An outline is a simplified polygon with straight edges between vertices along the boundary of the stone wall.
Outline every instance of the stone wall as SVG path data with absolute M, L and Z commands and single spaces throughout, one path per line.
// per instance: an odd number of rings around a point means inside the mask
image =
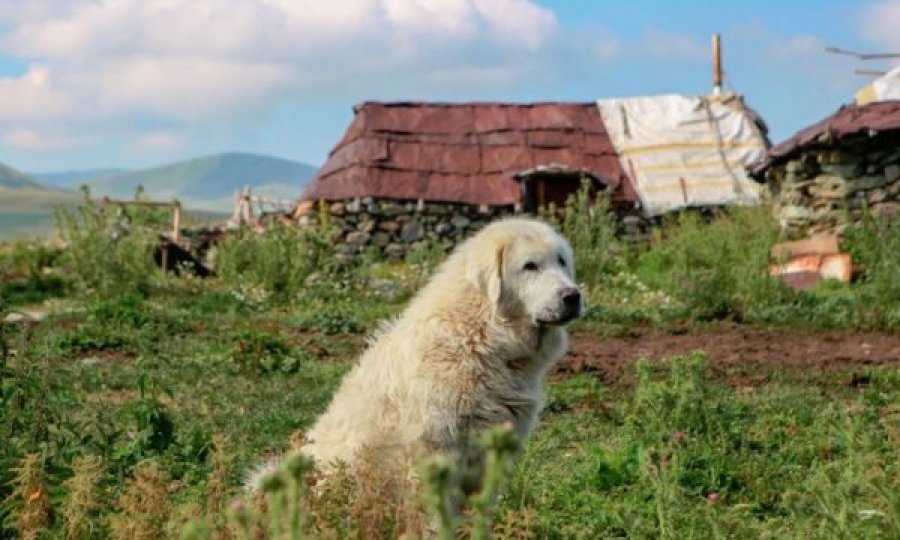
M 343 260 L 349 260 L 369 249 L 376 248 L 390 259 L 401 260 L 408 251 L 434 241 L 440 244 L 449 251 L 457 243 L 493 220 L 514 215 L 521 215 L 520 209 L 514 206 L 496 207 L 415 201 L 386 200 L 366 197 L 358 199 L 326 203 L 330 220 L 341 230 L 337 255 Z M 649 241 L 653 221 L 644 217 L 635 208 L 615 208 L 617 236 L 626 242 L 639 243 Z M 295 214 L 298 226 L 306 226 L 315 222 L 319 213 L 312 203 L 302 203 Z
M 496 207 L 435 203 L 416 201 L 381 200 L 372 198 L 363 198 L 329 203 L 328 208 L 330 219 L 341 230 L 341 242 L 338 248 L 338 256 L 346 261 L 374 246 L 389 258 L 396 260 L 402 259 L 408 250 L 424 245 L 429 241 L 439 243 L 449 250 L 459 240 L 481 228 L 491 220 L 514 214 L 515 207 Z M 298 224 L 302 226 L 311 223 L 318 216 L 311 204 L 299 211 Z
M 895 214 L 900 204 L 900 138 L 884 136 L 871 137 L 862 135 L 837 141 L 823 141 L 819 144 L 807 146 L 791 159 L 771 166 L 766 170 L 765 179 L 771 188 L 776 215 L 787 237 L 794 239 L 821 233 L 842 233 L 848 225 L 860 219 L 866 210 L 876 214 Z

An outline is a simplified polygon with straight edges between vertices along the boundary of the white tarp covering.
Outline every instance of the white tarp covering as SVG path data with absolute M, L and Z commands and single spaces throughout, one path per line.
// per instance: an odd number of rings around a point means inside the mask
M 856 96 L 856 102 L 860 105 L 877 101 L 896 100 L 900 100 L 900 65 L 857 92 Z
M 747 176 L 745 166 L 762 159 L 766 151 L 765 142 L 754 123 L 753 117 L 741 107 L 727 104 L 728 97 L 691 97 L 676 95 L 607 99 L 598 100 L 598 106 L 612 142 L 620 157 L 623 169 L 632 179 L 646 215 L 654 216 L 683 207 L 734 204 L 753 204 L 759 201 L 759 185 Z

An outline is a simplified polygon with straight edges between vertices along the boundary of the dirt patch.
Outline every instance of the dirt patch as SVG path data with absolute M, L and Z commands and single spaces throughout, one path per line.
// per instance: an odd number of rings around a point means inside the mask
M 712 372 L 733 386 L 755 386 L 766 381 L 774 371 L 784 370 L 813 375 L 834 372 L 847 372 L 846 385 L 865 384 L 864 376 L 857 374 L 869 367 L 878 365 L 900 367 L 900 335 L 882 333 L 818 332 L 754 328 L 733 326 L 680 333 L 638 328 L 627 337 L 605 337 L 583 332 L 572 335 L 569 354 L 560 362 L 558 373 L 596 372 L 607 385 L 630 384 L 633 380 L 632 365 L 640 358 L 657 360 L 698 350 L 705 352 Z

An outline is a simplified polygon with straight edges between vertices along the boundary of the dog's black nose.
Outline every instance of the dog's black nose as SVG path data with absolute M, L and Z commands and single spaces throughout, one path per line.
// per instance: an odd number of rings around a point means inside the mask
M 581 302 L 581 298 L 580 291 L 576 288 L 571 287 L 560 290 L 560 294 L 564 305 L 569 309 L 575 309 L 580 308 Z

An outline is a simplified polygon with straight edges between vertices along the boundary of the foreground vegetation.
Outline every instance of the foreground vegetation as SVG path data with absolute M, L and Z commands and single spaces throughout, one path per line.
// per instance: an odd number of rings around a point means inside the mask
M 218 279 L 160 276 L 149 258 L 152 236 L 136 228 L 112 243 L 108 236 L 116 216 L 89 205 L 59 216 L 66 249 L 20 243 L 0 246 L 0 314 L 28 308 L 48 309 L 53 313 L 39 322 L 0 325 L 0 536 L 31 538 L 239 538 L 269 530 L 273 536 L 303 532 L 312 537 L 392 537 L 423 520 L 422 509 L 440 507 L 445 470 L 439 461 L 426 470 L 428 492 L 412 497 L 374 477 L 340 477 L 319 493 L 304 489 L 312 472 L 299 461 L 269 483 L 266 504 L 241 497 L 242 473 L 270 452 L 285 449 L 320 412 L 377 321 L 398 312 L 442 257 L 439 249 L 414 251 L 402 265 L 369 258 L 349 267 L 332 263 L 327 220 L 316 230 L 275 229 L 263 235 L 248 232 L 221 244 L 217 255 Z M 842 373 L 808 374 L 772 369 L 753 387 L 732 387 L 709 371 L 702 352 L 635 366 L 634 384 L 605 386 L 588 372 L 553 381 L 546 413 L 513 472 L 504 468 L 508 449 L 500 432 L 487 442 L 497 453 L 496 477 L 505 485 L 497 508 L 475 498 L 470 518 L 450 525 L 480 535 L 485 515 L 494 514 L 494 536 L 514 538 L 664 538 L 755 537 L 870 538 L 900 536 L 900 374 L 873 367 L 851 388 Z M 777 230 L 764 209 L 735 210 L 708 223 L 688 214 L 673 219 L 649 247 L 617 246 L 605 212 L 582 212 L 576 199 L 559 220 L 578 252 L 579 273 L 592 306 L 576 330 L 602 337 L 638 325 L 710 325 L 718 321 L 811 328 L 895 330 L 900 323 L 900 226 L 872 219 L 848 234 L 845 246 L 867 271 L 854 285 L 825 284 L 809 292 L 793 292 L 764 276 Z M 149 213 L 132 216 L 132 223 L 153 225 L 162 217 Z

